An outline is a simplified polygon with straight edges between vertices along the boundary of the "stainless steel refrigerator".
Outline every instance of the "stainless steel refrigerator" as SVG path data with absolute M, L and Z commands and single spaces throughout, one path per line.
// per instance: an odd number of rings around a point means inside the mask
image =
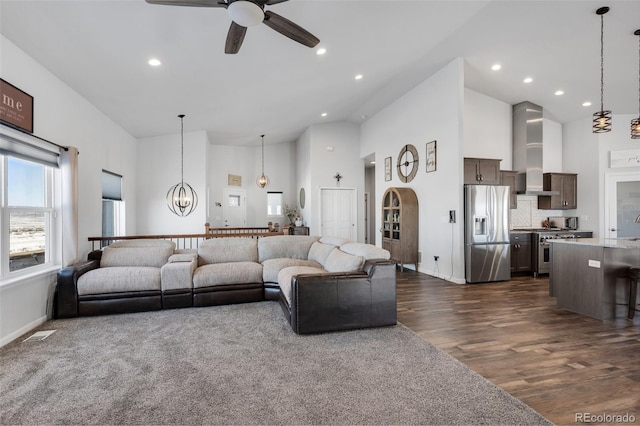
M 509 201 L 510 188 L 506 186 L 488 185 L 465 185 L 465 274 L 467 283 L 474 283 L 510 280 Z

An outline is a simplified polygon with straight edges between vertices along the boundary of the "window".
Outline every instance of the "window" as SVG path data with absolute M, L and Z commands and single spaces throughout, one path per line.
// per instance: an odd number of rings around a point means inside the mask
M 0 281 L 49 268 L 61 262 L 61 220 L 55 213 L 61 202 L 59 189 L 60 177 L 59 159 L 61 147 L 32 135 L 1 125 L 0 130 Z
M 283 196 L 282 192 L 267 192 L 267 216 L 283 216 Z
M 107 237 L 120 236 L 125 235 L 125 210 L 124 212 L 125 205 L 122 199 L 122 176 L 102 169 L 102 236 Z M 109 241 L 103 241 L 101 246 L 109 245 Z
M 54 168 L 8 155 L 1 155 L 2 171 L 2 186 L 4 194 L 2 201 L 2 234 L 9 236 L 2 239 L 1 249 L 2 259 L 0 270 L 3 277 L 15 272 L 42 265 L 51 263 L 53 199 L 53 186 Z

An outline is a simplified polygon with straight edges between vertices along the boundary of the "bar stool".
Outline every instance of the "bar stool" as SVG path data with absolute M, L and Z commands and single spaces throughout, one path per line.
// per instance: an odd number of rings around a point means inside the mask
M 629 267 L 630 288 L 629 301 L 628 318 L 633 319 L 635 314 L 636 308 L 637 287 L 640 282 L 640 267 Z

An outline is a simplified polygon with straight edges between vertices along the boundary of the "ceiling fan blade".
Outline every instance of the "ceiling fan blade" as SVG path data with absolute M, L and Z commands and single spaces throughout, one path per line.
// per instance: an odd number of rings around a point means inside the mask
M 146 0 L 147 3 L 161 5 L 181 6 L 204 7 L 223 7 L 225 8 L 229 5 L 223 0 Z
M 247 28 L 239 25 L 234 22 L 232 22 L 230 27 L 228 33 L 225 45 L 225 54 L 236 54 L 239 50 L 242 45 L 247 29 Z
M 289 0 L 268 0 L 263 3 L 267 5 L 272 5 L 282 3 L 287 1 Z
M 289 20 L 277 14 L 270 11 L 265 11 L 265 17 L 263 22 L 269 27 L 291 39 L 309 47 L 315 47 L 320 41 L 318 38 L 303 28 Z

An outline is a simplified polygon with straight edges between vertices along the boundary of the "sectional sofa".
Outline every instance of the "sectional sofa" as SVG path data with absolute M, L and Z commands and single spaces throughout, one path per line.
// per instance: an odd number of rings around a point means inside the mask
M 218 238 L 206 240 L 195 250 L 176 250 L 174 241 L 147 239 L 117 241 L 102 250 L 90 252 L 88 261 L 62 269 L 58 275 L 56 295 L 56 315 L 61 318 L 85 315 L 94 315 L 253 302 L 268 300 L 278 301 L 293 330 L 300 334 L 390 325 L 396 324 L 396 296 L 395 263 L 389 260 L 389 252 L 371 245 L 358 243 L 339 238 L 285 235 L 260 238 Z

